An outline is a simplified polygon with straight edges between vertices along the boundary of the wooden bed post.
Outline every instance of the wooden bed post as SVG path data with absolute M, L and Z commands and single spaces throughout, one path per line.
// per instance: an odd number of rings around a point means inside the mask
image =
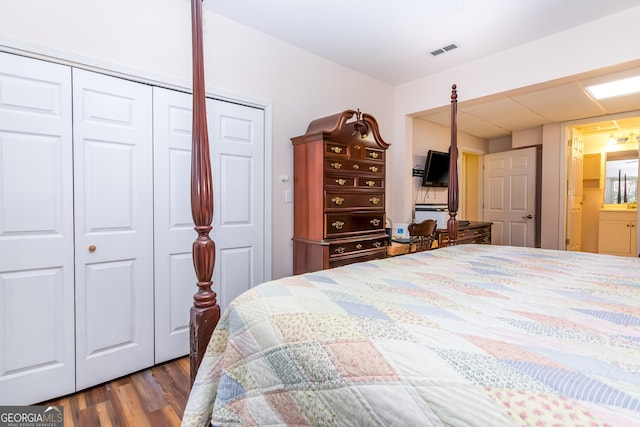
M 198 291 L 193 297 L 193 305 L 190 311 L 190 375 L 192 384 L 213 331 L 220 318 L 220 308 L 216 300 L 216 294 L 212 289 L 212 278 L 215 261 L 215 245 L 209 234 L 213 217 L 213 188 L 207 126 L 202 33 L 202 0 L 191 0 L 192 24 L 193 109 L 191 175 L 191 209 L 197 237 L 192 246 L 192 257 L 197 280 Z
M 455 245 L 457 240 L 458 228 L 458 222 L 456 218 L 458 207 L 458 175 L 457 160 L 458 156 L 457 143 L 457 86 L 453 83 L 451 94 L 451 139 L 449 163 L 448 207 L 449 215 L 449 219 L 447 223 L 449 245 Z

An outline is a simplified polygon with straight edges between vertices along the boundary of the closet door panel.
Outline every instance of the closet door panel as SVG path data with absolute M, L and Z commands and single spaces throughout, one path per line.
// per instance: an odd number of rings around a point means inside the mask
M 214 211 L 212 237 L 216 243 L 216 263 L 213 280 L 221 309 L 224 311 L 232 300 L 243 292 L 264 281 L 265 225 L 265 188 L 264 184 L 265 166 L 264 111 L 259 109 L 217 100 L 207 99 L 207 105 L 214 187 Z
M 0 52 L 0 402 L 5 405 L 20 405 L 31 404 L 73 392 L 75 388 L 74 351 L 74 322 L 73 210 L 71 95 L 71 71 L 69 67 Z
M 216 246 L 213 286 L 222 310 L 237 295 L 264 281 L 264 250 L 265 218 L 264 181 L 265 177 L 264 110 L 207 98 L 207 106 L 214 193 L 214 217 L 210 234 Z M 196 234 L 190 208 L 190 183 L 192 112 L 192 95 L 154 87 L 154 187 L 155 261 L 156 363 L 187 354 L 189 349 L 189 314 L 197 288 L 191 253 Z
M 77 388 L 81 389 L 153 365 L 153 245 L 152 106 L 151 88 L 145 85 L 81 70 L 73 70 L 73 78 L 76 238 L 76 304 Z
M 156 339 L 155 352 L 155 362 L 158 363 L 188 354 L 189 350 L 189 315 L 193 295 L 197 290 L 192 257 L 192 245 L 197 235 L 191 214 L 190 189 L 192 110 L 192 98 L 190 94 L 161 88 L 154 88 L 154 172 L 155 282 L 155 335 Z

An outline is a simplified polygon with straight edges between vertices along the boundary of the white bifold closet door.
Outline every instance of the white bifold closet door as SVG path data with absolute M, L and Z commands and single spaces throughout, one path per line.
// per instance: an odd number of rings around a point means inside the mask
M 190 183 L 192 113 L 192 98 L 190 94 L 154 87 L 154 206 L 155 264 L 156 364 L 189 353 L 189 311 L 197 288 L 191 253 L 196 234 L 191 214 Z M 216 243 L 216 252 L 213 289 L 217 293 L 220 306 L 224 310 L 230 301 L 242 292 L 264 281 L 264 217 L 264 110 L 207 98 L 207 110 L 214 191 L 214 213 L 211 236 Z
M 196 284 L 190 249 L 195 238 L 190 203 L 191 119 L 191 95 L 16 55 L 0 53 L 0 405 L 33 404 L 77 391 L 189 353 L 189 313 Z M 207 104 L 215 198 L 212 237 L 217 244 L 213 286 L 223 311 L 234 297 L 265 280 L 264 110 L 208 98 Z
M 71 68 L 0 52 L 0 405 L 17 405 L 37 402 L 73 392 L 75 388 L 74 342 L 73 188 L 71 105 Z
M 192 244 L 196 236 L 191 212 L 190 191 L 191 160 L 192 98 L 189 94 L 168 89 L 154 88 L 154 190 L 155 280 L 156 284 L 155 301 L 156 322 L 155 327 L 155 362 L 160 363 L 189 353 L 189 311 L 193 301 L 192 297 L 197 289 L 192 257 Z
M 82 70 L 73 69 L 74 148 L 75 216 L 76 379 L 77 388 L 82 389 L 153 365 L 154 354 L 153 275 L 153 231 L 152 88 L 146 85 Z
M 243 292 L 265 280 L 265 175 L 264 110 L 217 100 L 208 100 L 207 113 L 209 127 L 214 186 L 214 203 L 213 236 L 216 243 L 216 265 L 213 279 L 221 310 L 225 310 L 232 300 Z

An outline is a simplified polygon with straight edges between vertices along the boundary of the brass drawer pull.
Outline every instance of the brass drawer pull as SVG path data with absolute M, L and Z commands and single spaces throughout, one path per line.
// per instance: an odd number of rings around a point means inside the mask
M 374 205 L 377 205 L 380 201 L 380 199 L 376 197 L 373 197 L 368 200 Z
M 382 220 L 376 219 L 374 219 L 370 221 L 371 224 L 375 226 L 376 226 L 380 225 L 381 221 Z
M 377 159 L 379 157 L 379 153 L 377 152 L 372 152 L 370 153 L 370 157 L 371 157 L 375 159 Z
M 359 150 L 360 149 L 360 145 L 356 144 L 354 147 L 354 149 Z
M 346 247 L 340 247 L 335 249 L 335 252 L 340 254 L 344 253 L 346 249 L 344 248 Z
M 346 181 L 347 180 L 341 179 L 336 179 L 335 182 L 339 185 L 345 185 Z
M 374 242 L 373 245 L 375 248 L 380 248 L 382 245 L 382 243 L 380 242 Z
M 337 229 L 342 229 L 345 223 L 340 221 L 337 221 L 333 223 L 332 222 L 332 226 Z
M 334 152 L 338 154 L 342 152 L 342 148 L 340 147 L 333 146 L 332 145 L 331 150 Z
M 354 164 L 352 167 L 353 167 L 353 169 L 357 170 L 359 169 L 359 165 L 358 164 Z
M 366 181 L 366 184 L 371 187 L 373 187 L 375 184 L 375 182 L 370 180 L 371 181 Z
M 339 163 L 335 162 L 337 163 L 333 163 L 330 165 L 336 169 L 341 169 L 342 165 L 343 164 Z
M 378 172 L 379 168 L 375 166 L 370 166 L 369 169 L 370 171 L 375 173 Z
M 344 199 L 344 198 L 339 197 L 335 197 L 331 199 L 334 204 L 341 205 L 343 203 Z
M 363 245 L 362 247 L 362 244 L 358 243 L 355 247 L 359 250 L 362 249 Z

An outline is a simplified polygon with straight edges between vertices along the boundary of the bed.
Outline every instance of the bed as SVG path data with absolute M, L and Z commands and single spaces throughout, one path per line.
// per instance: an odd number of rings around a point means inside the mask
M 350 425 L 405 426 L 594 425 L 631 426 L 640 423 L 640 267 L 640 259 L 582 253 L 483 245 L 460 245 L 295 276 L 263 284 L 238 297 L 222 316 L 196 378 L 183 419 L 184 426 L 206 425 L 213 411 L 213 425 Z
M 640 259 L 605 255 L 492 245 L 456 245 L 458 208 L 456 114 L 457 92 L 454 84 L 451 99 L 451 151 L 448 228 L 450 247 L 371 261 L 276 280 L 259 285 L 236 298 L 220 317 L 211 281 L 213 266 L 213 244 L 208 236 L 213 206 L 207 201 L 212 189 L 204 115 L 204 96 L 200 26 L 200 0 L 193 0 L 194 56 L 194 132 L 192 204 L 198 237 L 194 243 L 194 264 L 199 283 L 191 314 L 192 388 L 182 421 L 184 427 L 215 425 L 517 426 L 528 425 L 589 426 L 632 426 L 640 424 Z

